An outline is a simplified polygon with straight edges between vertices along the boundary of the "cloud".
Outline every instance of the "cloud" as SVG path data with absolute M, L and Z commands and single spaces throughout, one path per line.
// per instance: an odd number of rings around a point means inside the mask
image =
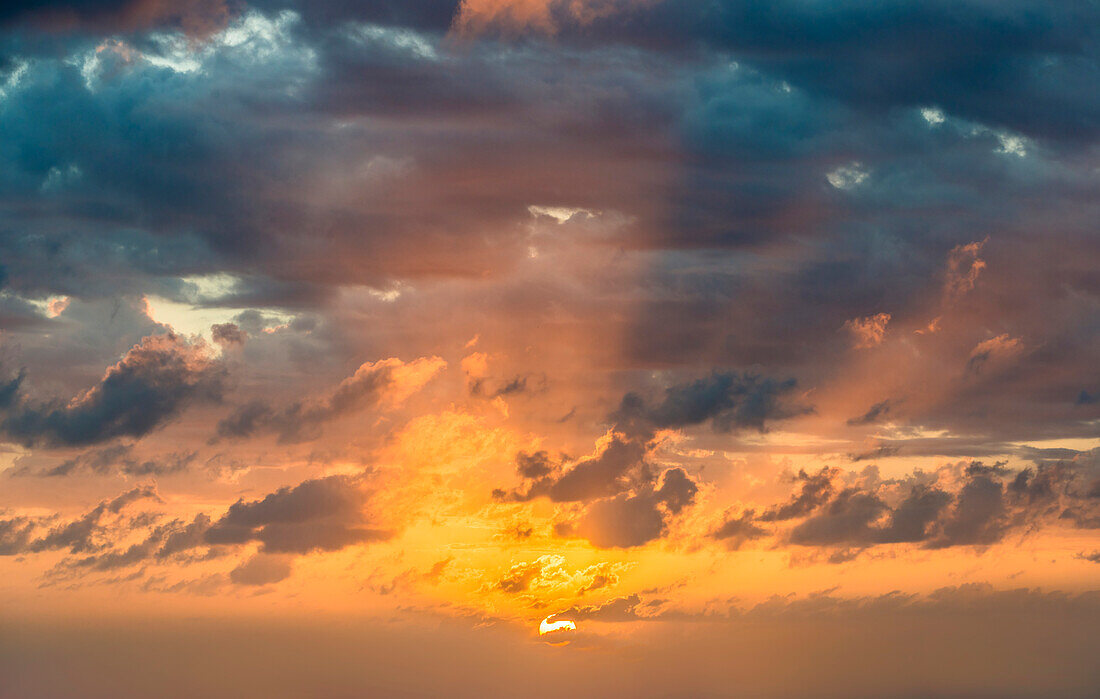
M 624 397 L 618 410 L 612 417 L 629 433 L 635 430 L 642 433 L 656 429 L 679 428 L 710 422 L 716 432 L 731 432 L 746 429 L 765 430 L 767 421 L 787 418 L 808 412 L 809 408 L 789 401 L 789 397 L 797 385 L 793 379 L 778 380 L 751 373 L 716 373 L 709 377 L 667 388 L 660 403 L 648 406 L 638 394 L 630 393 Z
M 563 568 L 565 560 L 561 555 L 544 555 L 534 561 L 515 564 L 495 583 L 495 587 L 501 591 L 510 594 L 526 593 L 533 588 L 553 586 L 567 575 Z
M 8 480 L 0 548 L 21 551 L 71 519 L 28 516 L 114 479 L 171 473 L 172 505 L 188 513 L 135 524 L 126 538 L 105 531 L 130 525 L 103 514 L 87 551 L 66 554 L 85 571 L 181 563 L 215 549 L 238 557 L 213 584 L 226 584 L 258 547 L 255 579 L 280 574 L 279 557 L 342 548 L 389 532 L 387 512 L 313 514 L 284 520 L 273 512 L 348 485 L 293 485 L 390 449 L 382 434 L 337 440 L 336 430 L 423 387 L 440 369 L 392 360 L 364 364 L 337 388 L 316 377 L 346 376 L 366 357 L 468 356 L 461 369 L 403 412 L 455 401 L 511 435 L 516 472 L 500 483 L 499 458 L 486 444 L 487 469 L 432 483 L 433 496 L 462 511 L 499 485 L 480 530 L 529 547 L 551 530 L 614 549 L 670 539 L 727 548 L 763 545 L 844 559 L 871 547 L 986 547 L 1039 527 L 1097 527 L 1096 476 L 1063 438 L 1095 438 L 1097 342 L 1095 167 L 1086 156 L 1100 134 L 1095 7 L 1088 3 L 770 2 L 451 0 L 183 2 L 81 0 L 4 6 L 0 67 L 0 331 L 6 371 L 0 374 L 0 433 L 28 447 L 10 473 L 82 476 L 61 481 Z M 140 307 L 147 296 L 179 307 L 222 348 L 164 350 L 210 362 L 192 374 L 129 356 L 101 377 L 140 338 L 165 333 L 169 314 Z M 925 468 L 946 458 L 1012 458 L 1007 464 L 880 477 L 833 470 L 848 455 L 852 462 L 902 455 Z M 775 466 L 739 465 L 740 453 L 765 454 L 788 435 L 753 436 L 809 411 L 810 396 L 822 415 L 791 426 L 805 432 Z M 778 467 L 797 473 L 789 494 L 767 494 Z M 202 463 L 241 463 L 232 480 L 198 472 Z M 246 493 L 235 514 L 195 509 Z M 482 399 L 506 398 L 512 414 L 495 415 Z M 386 494 L 401 514 L 418 495 Z M 226 396 L 223 412 L 189 409 Z M 281 473 L 295 481 L 265 497 Z M 306 447 L 273 449 L 261 436 Z M 365 512 L 382 505 L 350 495 Z M 593 592 L 612 579 L 593 572 Z M 873 441 L 850 441 L 873 425 Z M 459 346 L 478 333 L 477 353 Z
M 483 397 L 491 400 L 501 397 L 533 391 L 537 391 L 545 388 L 546 378 L 532 375 L 516 375 L 505 378 L 492 376 L 489 367 L 489 356 L 481 352 L 475 352 L 461 359 L 461 367 L 467 378 L 467 390 L 471 395 Z
M 27 446 L 74 446 L 98 443 L 119 437 L 142 437 L 166 423 L 193 402 L 220 400 L 223 390 L 225 368 L 211 356 L 206 345 L 200 341 L 190 342 L 174 334 L 147 337 L 128 351 L 118 363 L 108 369 L 98 384 L 66 403 L 36 403 L 27 398 L 9 406 L 0 422 L 0 433 Z
M 635 495 L 623 495 L 597 501 L 590 506 L 576 524 L 576 532 L 597 547 L 606 548 L 625 548 L 639 546 L 661 537 L 665 530 L 665 522 L 659 509 L 656 497 L 650 493 L 645 492 Z
M 754 511 L 750 509 L 743 512 L 738 516 L 734 516 L 729 511 L 725 514 L 723 520 L 719 526 L 709 533 L 711 537 L 722 541 L 732 550 L 737 550 L 747 542 L 767 536 L 769 531 L 756 525 Z
M 625 597 L 617 597 L 598 605 L 572 607 L 556 615 L 560 618 L 576 621 L 624 622 L 636 621 L 644 618 L 638 613 L 641 606 L 641 600 L 639 595 L 635 594 Z
M 799 472 L 800 489 L 785 503 L 769 507 L 757 516 L 751 509 L 736 518 L 729 516 L 711 536 L 718 539 L 731 539 L 736 546 L 769 533 L 758 524 L 795 521 L 786 532 L 776 532 L 778 539 L 792 546 L 824 548 L 847 554 L 833 557 L 834 563 L 849 559 L 863 548 L 889 544 L 912 543 L 932 550 L 960 546 L 985 547 L 1001 542 L 1009 533 L 1067 522 L 1086 528 L 1096 527 L 1096 504 L 1087 495 L 1087 485 L 1094 469 L 1086 462 L 1054 461 L 1018 471 L 974 461 L 943 467 L 933 474 L 916 473 L 900 479 L 880 480 L 873 468 L 858 478 L 826 466 L 813 475 Z
M 248 338 L 248 334 L 244 331 L 235 323 L 222 323 L 211 326 L 211 331 L 214 342 L 225 347 L 236 345 L 243 345 Z
M 611 17 L 632 7 L 653 0 L 573 0 L 566 2 L 559 0 L 461 0 L 453 24 L 453 30 L 461 34 L 474 35 L 487 32 L 513 34 L 528 32 L 555 34 L 563 25 L 576 24 L 584 25 L 599 17 Z
M 135 502 L 150 501 L 165 505 L 154 484 L 138 486 L 106 501 L 73 520 L 57 523 L 53 517 L 0 517 L 0 555 L 21 555 L 65 549 L 68 555 L 52 568 L 46 582 L 67 581 L 82 575 L 112 571 L 142 565 L 186 565 L 225 556 L 258 541 L 259 552 L 230 571 L 228 579 L 235 584 L 256 586 L 275 583 L 289 576 L 294 557 L 316 552 L 333 552 L 350 546 L 388 540 L 394 533 L 378 527 L 372 522 L 370 496 L 362 477 L 332 476 L 281 488 L 258 500 L 234 502 L 217 520 L 202 512 L 189 520 L 166 519 L 158 512 L 127 515 L 125 511 Z
M 854 462 L 884 458 L 894 456 L 900 453 L 901 449 L 899 445 L 884 444 L 867 450 L 862 452 L 849 454 L 849 458 Z
M 844 327 L 851 334 L 854 348 L 859 349 L 864 349 L 876 346 L 882 342 L 885 336 L 887 326 L 891 318 L 890 313 L 880 313 L 873 316 L 852 319 L 845 322 Z
M 324 423 L 358 412 L 382 405 L 398 405 L 421 388 L 447 365 L 440 357 L 418 358 L 407 364 L 396 357 L 361 365 L 352 376 L 344 380 L 328 395 L 308 401 L 295 402 L 281 409 L 273 408 L 265 402 L 255 401 L 239 407 L 217 424 L 217 436 L 223 438 L 246 438 L 262 432 L 276 432 L 280 442 L 298 442 L 317 439 L 321 434 Z
M 957 246 L 951 250 L 948 256 L 944 288 L 944 295 L 946 299 L 955 300 L 973 290 L 979 276 L 986 266 L 986 262 L 978 256 L 989 238 L 983 240 Z
M 261 552 L 304 554 L 314 551 L 334 551 L 353 545 L 388 539 L 393 533 L 374 526 L 369 517 L 369 496 L 360 479 L 347 476 L 332 476 L 324 478 L 305 481 L 294 487 L 283 487 L 260 500 L 250 501 L 239 500 L 205 532 L 206 543 L 234 545 L 255 541 L 261 542 Z
M 681 467 L 658 471 L 647 460 L 658 430 L 693 426 L 709 422 L 715 432 L 725 433 L 749 429 L 764 431 L 768 422 L 806 413 L 809 409 L 788 399 L 795 386 L 794 380 L 780 381 L 749 373 L 715 373 L 710 377 L 667 387 L 660 401 L 652 404 L 636 393 L 627 393 L 609 418 L 614 424 L 600 441 L 594 454 L 571 462 L 552 460 L 546 452 L 517 454 L 517 470 L 526 486 L 509 491 L 497 489 L 492 492 L 497 501 L 523 502 L 544 496 L 554 502 L 585 502 L 585 509 L 574 521 L 557 523 L 563 535 L 580 535 L 598 547 L 636 547 L 665 536 L 671 521 L 694 502 L 699 486 Z
M 282 581 L 290 576 L 292 567 L 292 557 L 277 555 L 257 554 L 229 572 L 229 578 L 234 584 L 249 586 L 262 586 Z
M 0 519 L 0 555 L 15 555 L 65 549 L 74 554 L 98 552 L 109 546 L 110 542 L 105 524 L 106 520 L 116 516 L 131 504 L 145 500 L 162 502 L 154 484 L 133 487 L 111 499 L 101 501 L 97 506 L 75 519 L 58 524 L 50 524 L 50 518 L 15 517 L 7 519 Z M 39 536 L 33 533 L 44 528 Z
M 105 447 L 91 449 L 65 460 L 53 467 L 36 469 L 29 466 L 24 466 L 10 472 L 12 476 L 62 477 L 77 474 L 90 474 L 103 475 L 118 473 L 134 476 L 164 475 L 183 472 L 193 465 L 198 456 L 198 452 L 194 451 L 163 455 L 153 458 L 143 458 L 136 455 L 133 444 L 112 444 Z
M 27 550 L 36 524 L 29 518 L 16 516 L 0 520 L 0 556 L 17 555 Z
M 205 36 L 223 27 L 232 14 L 225 0 L 64 0 L 60 2 L 45 2 L 41 0 L 22 0 L 6 4 L 0 12 L 0 24 L 14 22 L 29 22 L 32 26 L 53 31 L 98 30 L 108 33 L 153 28 L 178 28 L 197 37 Z
M 816 474 L 807 474 L 804 470 L 800 470 L 794 481 L 802 483 L 798 493 L 792 497 L 790 501 L 784 504 L 770 507 L 762 513 L 759 519 L 766 522 L 788 520 L 806 515 L 828 501 L 834 490 L 834 480 L 840 473 L 839 469 L 827 467 L 822 467 Z
M 978 374 L 990 363 L 999 362 L 1016 355 L 1023 351 L 1023 343 L 1017 338 L 1012 338 L 1007 334 L 1002 334 L 977 344 L 971 352 L 967 364 L 967 372 Z
M 846 421 L 849 426 L 856 426 L 872 424 L 878 422 L 880 418 L 888 414 L 893 406 L 893 402 L 888 399 L 874 404 L 869 408 L 867 412 L 860 416 L 851 418 Z

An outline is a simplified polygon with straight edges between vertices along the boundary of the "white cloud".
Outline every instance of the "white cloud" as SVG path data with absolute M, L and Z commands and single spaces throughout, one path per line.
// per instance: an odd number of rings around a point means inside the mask
M 938 126 L 944 123 L 946 119 L 943 111 L 937 107 L 925 107 L 920 109 L 920 114 L 930 126 Z
M 0 82 L 0 100 L 4 99 L 19 86 L 29 67 L 29 63 L 22 60 L 17 60 L 14 65 L 3 78 Z
M 869 175 L 862 167 L 861 163 L 857 162 L 853 162 L 848 165 L 839 167 L 827 174 L 825 179 L 835 188 L 845 190 L 851 189 L 861 184 L 867 179 Z
M 49 170 L 46 177 L 43 181 L 40 188 L 44 192 L 57 191 L 82 179 L 83 173 L 76 164 L 71 163 L 64 167 L 53 166 Z
M 424 35 L 408 29 L 385 27 L 373 24 L 364 24 L 355 23 L 348 26 L 347 35 L 352 41 L 360 45 L 382 45 L 419 59 L 432 61 L 439 60 L 439 56 L 434 46 Z
M 581 208 L 554 206 L 544 206 L 532 205 L 528 207 L 528 211 L 533 217 L 546 216 L 553 218 L 560 224 L 564 223 L 568 221 L 579 214 L 583 214 L 585 218 L 592 218 L 598 215 L 598 212 L 594 212 L 587 209 Z

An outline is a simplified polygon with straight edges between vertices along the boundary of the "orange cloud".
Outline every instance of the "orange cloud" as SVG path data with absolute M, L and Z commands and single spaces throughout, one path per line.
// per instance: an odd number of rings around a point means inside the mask
M 845 322 L 844 326 L 852 335 L 855 349 L 862 349 L 876 346 L 883 341 L 887 326 L 891 318 L 890 313 L 880 313 L 875 315 L 861 318 L 856 318 Z
M 964 245 L 959 245 L 952 249 L 948 256 L 946 278 L 944 289 L 945 300 L 951 300 L 959 298 L 973 289 L 981 272 L 986 266 L 986 262 L 978 256 L 984 244 L 988 241 L 988 237 L 981 241 L 977 241 Z
M 596 19 L 623 11 L 632 5 L 641 5 L 648 0 L 463 0 L 454 22 L 454 29 L 461 34 L 475 34 L 492 30 L 508 32 L 531 31 L 549 34 L 557 32 L 563 20 L 585 25 Z

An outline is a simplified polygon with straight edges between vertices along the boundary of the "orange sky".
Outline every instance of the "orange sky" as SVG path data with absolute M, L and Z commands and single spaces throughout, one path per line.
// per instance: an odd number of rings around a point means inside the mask
M 1100 686 L 1092 653 L 1100 610 L 1100 299 L 1097 193 L 1096 12 L 1014 0 L 1003 7 L 619 0 L 185 3 L 28 3 L 0 12 L 0 506 L 0 678 L 0 699 L 75 696 L 255 696 L 987 696 L 1086 697 Z

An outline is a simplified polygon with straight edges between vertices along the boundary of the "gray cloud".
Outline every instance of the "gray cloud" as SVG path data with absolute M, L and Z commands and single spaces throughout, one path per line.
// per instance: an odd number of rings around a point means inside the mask
M 413 390 L 429 378 L 441 364 L 438 359 L 420 359 L 410 363 L 415 368 L 419 365 L 430 369 L 422 377 L 404 378 L 399 373 L 407 365 L 397 360 L 385 360 L 361 365 L 356 372 L 327 394 L 308 401 L 297 401 L 279 409 L 261 401 L 253 401 L 239 407 L 218 423 L 216 429 L 218 438 L 247 438 L 259 433 L 276 432 L 280 442 L 289 443 L 306 441 L 319 438 L 325 423 L 343 416 L 377 406 L 392 388 L 405 389 L 399 385 L 401 380 L 411 381 Z
M 142 437 L 174 417 L 193 401 L 217 401 L 222 395 L 225 368 L 209 356 L 202 344 L 193 344 L 174 334 L 147 337 L 128 351 L 118 363 L 108 369 L 99 383 L 66 404 L 35 403 L 27 398 L 9 405 L 0 423 L 0 429 L 8 437 L 27 445 L 66 446 L 98 443 L 118 437 Z
M 51 518 L 14 517 L 0 520 L 0 555 L 15 555 L 65 549 L 74 554 L 98 552 L 109 546 L 110 541 L 104 520 L 116 515 L 133 503 L 145 500 L 161 501 L 155 485 L 142 485 L 130 489 L 111 499 L 102 501 L 95 507 L 76 519 L 54 525 Z
M 259 554 L 249 559 L 230 572 L 229 577 L 232 582 L 239 585 L 254 586 L 260 586 L 279 582 L 290 576 L 291 572 L 292 559 L 286 556 Z
M 848 560 L 864 548 L 889 544 L 910 543 L 933 549 L 961 546 L 983 547 L 998 543 L 1011 533 L 1062 522 L 1086 529 L 1098 526 L 1097 505 L 1087 494 L 1087 487 L 1095 468 L 1087 459 L 1079 462 L 1055 461 L 1017 471 L 976 461 L 942 468 L 937 474 L 916 473 L 898 480 L 880 480 L 873 469 L 854 479 L 828 466 L 815 474 L 798 473 L 799 488 L 788 502 L 770 507 L 758 516 L 751 509 L 737 517 L 728 514 L 710 536 L 729 542 L 732 548 L 773 533 L 780 542 L 796 546 L 833 549 L 833 563 Z M 760 524 L 793 521 L 789 530 L 766 530 Z M 950 473 L 958 488 L 946 488 L 936 483 L 940 475 Z
M 296 486 L 283 488 L 255 501 L 238 501 L 204 533 L 207 543 L 234 545 L 259 540 L 263 552 L 304 554 L 313 551 L 333 551 L 355 544 L 388 539 L 393 533 L 372 526 L 368 516 L 369 496 L 360 479 L 346 476 L 332 476 L 306 481 Z
M 729 512 L 725 514 L 721 523 L 710 533 L 710 537 L 723 541 L 731 550 L 736 550 L 748 542 L 769 535 L 769 531 L 755 524 L 755 512 L 749 509 L 736 516 Z
M 873 424 L 888 413 L 893 406 L 891 400 L 885 400 L 872 405 L 867 412 L 860 416 L 851 418 L 847 422 L 848 425 L 853 426 Z

